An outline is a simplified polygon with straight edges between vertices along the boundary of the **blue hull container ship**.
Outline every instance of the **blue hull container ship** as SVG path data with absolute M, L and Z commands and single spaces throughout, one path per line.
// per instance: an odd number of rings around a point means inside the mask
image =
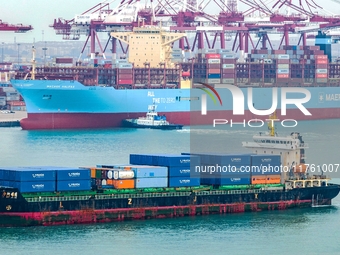
M 229 50 L 202 49 L 196 52 L 195 58 L 191 58 L 191 62 L 186 59 L 183 51 L 172 48 L 172 43 L 186 35 L 181 33 L 169 33 L 158 27 L 137 27 L 131 32 L 110 33 L 112 37 L 121 40 L 122 36 L 127 39 L 123 42 L 131 45 L 127 59 L 114 59 L 111 64 L 97 65 L 90 67 L 33 67 L 31 72 L 18 72 L 11 82 L 24 98 L 29 116 L 21 121 L 22 129 L 66 129 L 119 127 L 125 119 L 137 119 L 145 115 L 144 111 L 149 105 L 156 104 L 159 115 L 165 115 L 168 122 L 184 125 L 200 125 L 211 124 L 213 119 L 224 119 L 238 121 L 253 119 L 254 115 L 247 103 L 241 116 L 233 113 L 233 97 L 227 86 L 239 87 L 246 100 L 250 97 L 248 88 L 252 88 L 253 106 L 257 109 L 268 109 L 272 107 L 274 89 L 278 89 L 278 109 L 281 108 L 282 87 L 289 88 L 288 98 L 304 98 L 301 88 L 309 91 L 310 97 L 303 105 L 312 115 L 306 115 L 296 105 L 287 104 L 287 113 L 278 114 L 279 119 L 311 120 L 333 118 L 340 118 L 340 72 L 339 63 L 331 63 L 330 55 L 326 55 L 320 46 L 285 46 L 278 50 L 254 50 L 247 57 L 246 62 L 240 62 L 234 53 Z M 208 94 L 207 106 L 208 114 L 202 115 L 202 97 Z M 151 32 L 155 37 L 149 39 Z M 151 54 L 139 54 L 144 51 Z M 160 54 L 152 54 L 156 51 Z

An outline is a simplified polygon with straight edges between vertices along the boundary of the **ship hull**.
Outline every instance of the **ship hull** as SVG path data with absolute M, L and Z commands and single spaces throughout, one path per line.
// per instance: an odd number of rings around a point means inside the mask
M 120 127 L 123 120 L 145 116 L 149 104 L 156 104 L 158 113 L 165 116 L 169 122 L 184 125 L 203 125 L 212 124 L 214 119 L 227 119 L 235 121 L 246 120 L 257 118 L 265 119 L 269 114 L 258 115 L 252 114 L 247 103 L 249 91 L 247 88 L 241 88 L 244 98 L 244 112 L 240 113 L 234 112 L 241 105 L 234 105 L 233 94 L 227 89 L 219 88 L 216 95 L 210 93 L 206 103 L 207 115 L 202 114 L 202 99 L 205 92 L 200 89 L 123 89 L 118 90 L 111 87 L 85 86 L 76 81 L 12 80 L 12 84 L 24 98 L 26 105 L 28 117 L 20 122 L 23 129 L 66 129 L 89 128 L 103 128 Z M 311 114 L 305 114 L 294 103 L 287 104 L 287 113 L 281 111 L 281 91 L 278 87 L 277 104 L 277 114 L 281 119 L 310 120 L 340 118 L 340 87 L 306 87 L 312 97 L 303 105 Z M 273 88 L 263 87 L 252 88 L 252 103 L 255 109 L 270 109 L 273 101 Z M 304 95 L 297 92 L 287 93 L 289 99 L 302 99 Z M 217 94 L 221 100 L 217 100 Z
M 139 113 L 28 113 L 28 117 L 21 120 L 20 123 L 21 127 L 26 130 L 51 129 L 67 129 L 108 128 L 121 127 L 124 120 L 128 118 L 137 118 L 146 114 L 141 112 Z M 232 110 L 226 110 L 222 111 L 211 111 L 208 116 L 202 116 L 200 111 L 192 112 L 160 112 L 161 115 L 166 115 L 168 121 L 174 123 L 180 123 L 185 126 L 196 125 L 208 125 L 213 124 L 213 119 L 224 119 L 230 121 L 231 119 L 235 122 L 242 122 L 243 120 L 260 119 L 267 119 L 264 117 L 254 116 L 249 110 L 245 111 L 245 116 L 234 116 Z M 340 118 L 340 108 L 322 108 L 318 109 L 309 109 L 313 116 L 305 116 L 297 109 L 291 109 L 287 111 L 288 113 L 289 119 L 293 119 L 298 121 L 303 120 L 312 120 L 333 119 Z M 288 119 L 287 116 L 281 116 L 279 113 L 278 116 L 281 120 Z
M 45 226 L 52 225 L 74 224 L 107 222 L 129 220 L 157 218 L 166 218 L 214 214 L 222 214 L 252 212 L 257 212 L 269 210 L 282 210 L 294 208 L 299 208 L 310 207 L 314 205 L 330 205 L 332 199 L 338 195 L 340 186 L 332 184 L 328 186 L 287 190 L 274 190 L 268 191 L 252 190 L 216 191 L 212 193 L 206 192 L 184 192 L 176 194 L 146 194 L 144 197 L 139 194 L 113 195 L 98 195 L 95 197 L 84 197 L 76 200 L 71 198 L 67 201 L 63 198 L 56 197 L 48 199 L 36 198 L 39 200 L 27 201 L 21 196 L 16 199 L 7 198 L 3 196 L 0 200 L 0 226 L 28 226 L 41 225 Z M 8 189 L 2 191 L 7 193 L 14 191 Z

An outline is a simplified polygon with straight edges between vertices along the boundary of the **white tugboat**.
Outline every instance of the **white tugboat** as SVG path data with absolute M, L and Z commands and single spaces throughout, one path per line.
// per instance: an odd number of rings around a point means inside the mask
M 171 124 L 166 120 L 166 116 L 165 115 L 161 116 L 160 117 L 156 111 L 157 105 L 149 105 L 148 110 L 148 111 L 145 117 L 141 117 L 137 119 L 129 119 L 123 120 L 123 126 L 127 127 L 140 128 L 162 129 L 167 130 L 178 129 L 182 129 L 183 125 L 177 124 Z

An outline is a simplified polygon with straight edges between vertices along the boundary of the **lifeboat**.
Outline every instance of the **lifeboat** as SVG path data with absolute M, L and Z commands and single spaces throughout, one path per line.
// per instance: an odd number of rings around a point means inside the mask
M 305 173 L 307 170 L 307 165 L 305 164 L 299 164 L 298 166 L 297 164 L 294 168 L 294 173 Z

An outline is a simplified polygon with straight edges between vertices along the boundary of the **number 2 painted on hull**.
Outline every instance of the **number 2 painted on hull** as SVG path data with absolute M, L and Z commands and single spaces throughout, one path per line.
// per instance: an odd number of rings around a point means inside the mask
M 131 205 L 132 203 L 132 198 L 128 198 L 128 205 Z

